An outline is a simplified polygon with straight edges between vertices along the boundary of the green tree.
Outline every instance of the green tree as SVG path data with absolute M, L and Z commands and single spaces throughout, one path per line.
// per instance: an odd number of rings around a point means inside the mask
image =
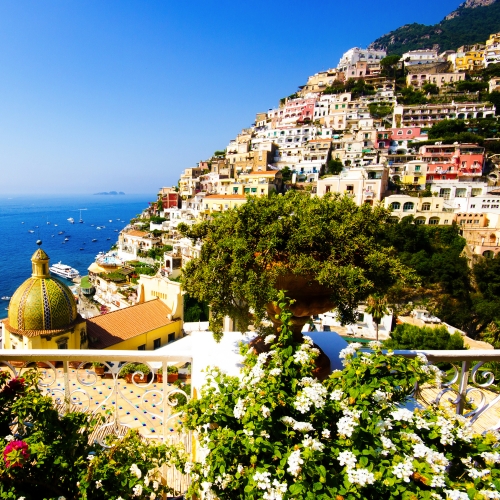
M 420 327 L 406 323 L 395 326 L 396 327 L 391 334 L 389 339 L 384 342 L 384 347 L 395 350 L 410 350 L 414 349 L 425 350 L 459 350 L 464 349 L 464 344 L 462 336 L 457 332 L 451 335 L 445 326 L 434 327 Z
M 387 303 L 386 298 L 377 294 L 373 294 L 367 298 L 367 306 L 365 311 L 372 316 L 373 321 L 376 325 L 376 340 L 379 341 L 379 326 L 383 317 L 390 312 L 387 307 Z
M 464 80 L 462 81 L 456 82 L 455 87 L 457 91 L 462 92 L 476 92 L 484 90 L 488 88 L 488 83 L 479 81 L 474 81 Z
M 398 70 L 400 66 L 399 62 L 402 57 L 398 54 L 392 54 L 385 57 L 380 61 L 381 69 L 381 75 L 396 79 L 395 78 L 398 76 Z
M 327 163 L 326 168 L 326 173 L 330 175 L 337 175 L 341 173 L 343 168 L 343 165 L 341 160 L 331 158 Z
M 322 301 L 335 304 L 343 322 L 354 322 L 357 304 L 375 292 L 383 293 L 389 286 L 397 281 L 407 282 L 413 280 L 413 274 L 400 264 L 392 249 L 382 247 L 376 239 L 389 215 L 383 207 L 357 206 L 349 197 L 327 194 L 324 198 L 312 197 L 307 193 L 291 191 L 284 195 L 267 198 L 251 198 L 239 208 L 230 210 L 190 228 L 179 225 L 179 231 L 191 238 L 204 240 L 200 257 L 192 260 L 184 267 L 181 280 L 184 290 L 195 299 L 208 301 L 212 310 L 211 327 L 216 336 L 221 334 L 223 317 L 227 315 L 237 320 L 239 327 L 246 328 L 251 321 L 258 324 L 265 316 L 267 306 L 275 299 L 277 290 L 293 286 L 309 300 L 316 294 L 328 294 Z
M 426 93 L 428 94 L 435 95 L 439 94 L 439 87 L 435 84 L 429 83 L 422 85 L 422 90 Z
M 495 115 L 499 115 L 500 113 L 500 91 L 495 90 L 487 95 L 487 101 L 488 101 L 495 105 L 496 109 Z
M 292 178 L 293 173 L 291 169 L 287 166 L 286 166 L 281 169 L 282 177 L 282 179 L 284 183 L 290 181 Z
M 429 103 L 425 95 L 422 91 L 416 90 L 412 87 L 406 87 L 401 90 L 401 94 L 398 98 L 398 103 L 407 105 L 418 104 L 424 104 Z

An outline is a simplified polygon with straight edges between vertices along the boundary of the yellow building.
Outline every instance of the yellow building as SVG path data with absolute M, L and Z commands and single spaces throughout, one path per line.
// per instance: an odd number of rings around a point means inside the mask
M 8 317 L 2 324 L 4 349 L 82 349 L 87 348 L 87 337 L 85 320 L 77 312 L 76 301 L 71 291 L 64 283 L 50 275 L 49 266 L 49 256 L 40 248 L 32 255 L 32 276 L 23 283 L 16 291 L 10 300 Z M 41 245 L 41 241 L 36 242 Z
M 454 66 L 456 72 L 465 71 L 472 72 L 477 71 L 482 69 L 484 65 L 484 45 L 477 45 L 471 46 L 463 46 L 457 49 Z
M 220 212 L 228 210 L 240 206 L 246 202 L 246 196 L 241 194 L 223 195 L 216 194 L 212 195 L 207 195 L 203 200 L 203 212 L 206 216 L 214 212 Z
M 179 282 L 172 281 L 166 277 L 160 276 L 155 276 L 141 275 L 138 282 L 138 296 L 139 302 L 146 302 L 158 298 L 171 310 L 171 314 L 174 319 L 178 318 L 183 319 L 184 309 L 183 294 L 182 296 L 181 285 Z
M 160 300 L 156 299 L 147 302 L 91 318 L 87 320 L 87 329 L 90 348 L 95 349 L 136 350 L 154 350 L 182 337 L 182 319 L 173 319 L 171 309 Z

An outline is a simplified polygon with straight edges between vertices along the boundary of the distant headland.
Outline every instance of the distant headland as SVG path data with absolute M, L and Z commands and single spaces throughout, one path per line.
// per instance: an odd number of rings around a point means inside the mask
M 120 192 L 115 191 L 111 191 L 109 192 L 104 192 L 94 193 L 94 195 L 125 195 L 125 193 L 120 191 Z

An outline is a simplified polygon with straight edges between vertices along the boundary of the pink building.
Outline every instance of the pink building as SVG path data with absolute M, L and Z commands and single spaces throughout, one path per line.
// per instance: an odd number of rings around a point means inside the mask
M 428 167 L 426 179 L 428 182 L 448 180 L 452 181 L 461 180 L 470 180 L 481 177 L 484 163 L 484 148 L 474 144 L 465 144 L 453 145 L 429 145 L 420 147 L 420 153 L 422 156 L 422 160 L 428 163 Z
M 315 103 L 317 99 L 316 97 L 305 98 L 289 99 L 286 103 L 284 107 L 270 112 L 269 115 L 272 120 L 274 127 L 277 127 L 291 125 L 297 123 L 306 123 L 313 120 Z
M 396 141 L 407 140 L 412 140 L 421 136 L 421 127 L 404 127 L 402 128 L 393 128 L 392 131 L 391 139 Z

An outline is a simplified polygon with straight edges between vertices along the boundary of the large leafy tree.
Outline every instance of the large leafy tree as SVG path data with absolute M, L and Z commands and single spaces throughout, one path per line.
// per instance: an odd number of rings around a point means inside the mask
M 451 350 L 464 349 L 464 344 L 463 339 L 459 333 L 450 334 L 445 326 L 435 327 L 420 327 L 406 323 L 397 326 L 391 334 L 390 338 L 384 342 L 384 347 L 396 350 L 398 349 L 409 350 L 415 349 L 438 350 Z
M 354 314 L 358 304 L 374 292 L 382 293 L 397 281 L 404 283 L 414 280 L 414 273 L 402 265 L 392 249 L 381 245 L 377 239 L 389 214 L 383 207 L 357 206 L 350 198 L 329 194 L 321 199 L 299 192 L 290 192 L 285 195 L 259 199 L 251 198 L 241 207 L 223 213 L 190 228 L 179 225 L 179 229 L 190 238 L 204 240 L 200 257 L 189 262 L 184 268 L 181 280 L 185 291 L 194 298 L 207 301 L 211 307 L 211 327 L 216 336 L 221 334 L 223 317 L 227 315 L 237 320 L 238 326 L 243 329 L 252 321 L 257 323 L 266 315 L 266 308 L 275 298 L 278 289 L 300 288 L 299 292 L 312 302 L 315 291 L 319 286 L 327 290 L 328 302 L 334 304 L 344 322 L 355 322 Z M 293 310 L 298 317 L 306 314 L 297 310 L 298 305 L 294 303 Z

